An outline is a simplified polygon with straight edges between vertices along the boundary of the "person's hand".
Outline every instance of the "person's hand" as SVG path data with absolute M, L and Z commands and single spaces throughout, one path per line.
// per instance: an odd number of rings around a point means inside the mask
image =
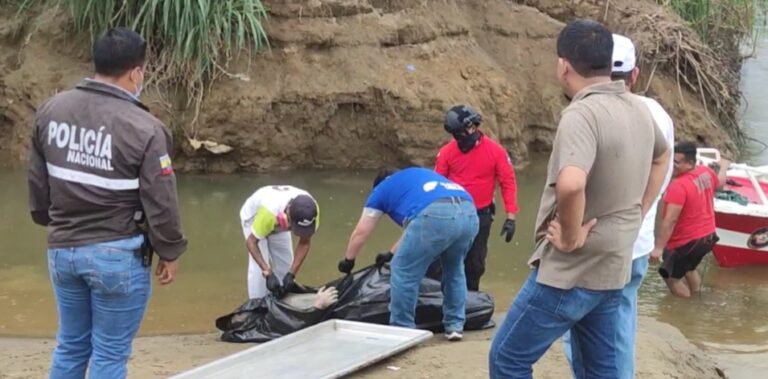
M 377 267 L 380 267 L 389 262 L 392 260 L 394 254 L 391 252 L 387 251 L 387 252 L 377 254 L 376 256 L 375 263 Z
M 295 276 L 292 272 L 288 272 L 284 277 L 282 281 L 282 290 L 283 294 L 289 293 L 293 288 L 295 284 Z
M 168 261 L 160 259 L 157 265 L 156 269 L 155 274 L 158 278 L 158 282 L 162 285 L 166 285 L 171 283 L 174 281 L 178 267 L 177 260 L 172 261 Z
M 338 262 L 338 270 L 342 273 L 348 274 L 351 273 L 352 269 L 353 269 L 355 264 L 355 260 L 353 259 L 349 259 L 345 258 Z
M 597 224 L 597 219 L 593 219 L 582 225 L 575 239 L 571 241 L 564 241 L 562 235 L 562 227 L 558 220 L 554 219 L 549 224 L 547 232 L 546 239 L 558 250 L 565 253 L 570 253 L 584 246 L 587 237 L 592 228 Z
M 658 248 L 654 248 L 651 252 L 650 254 L 650 258 L 649 259 L 651 263 L 661 263 L 662 261 L 663 249 Z
M 338 301 L 338 290 L 334 287 L 327 287 L 323 286 L 318 290 L 316 299 L 314 303 L 314 307 L 318 309 L 325 309 Z
M 270 272 L 266 277 L 266 285 L 268 290 L 275 295 L 279 296 L 281 291 L 282 291 L 282 288 L 279 281 L 276 276 L 273 272 Z
M 506 219 L 506 220 L 502 227 L 500 235 L 504 236 L 506 233 L 505 240 L 508 244 L 513 238 L 516 230 L 516 221 L 513 219 Z

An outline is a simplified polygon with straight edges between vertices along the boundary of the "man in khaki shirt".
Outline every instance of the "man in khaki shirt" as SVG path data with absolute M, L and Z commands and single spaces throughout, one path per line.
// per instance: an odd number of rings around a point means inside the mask
M 611 82 L 613 40 L 610 31 L 595 21 L 577 20 L 566 26 L 558 36 L 557 49 L 559 58 L 557 76 L 571 102 L 562 114 L 549 162 L 547 179 L 540 205 L 535 236 L 535 251 L 529 262 L 534 268 L 510 309 L 492 344 L 489 360 L 491 378 L 531 378 L 533 365 L 557 339 L 570 329 L 573 354 L 580 356 L 585 372 L 576 373 L 577 377 L 618 378 L 615 338 L 618 322 L 617 311 L 621 290 L 630 279 L 632 247 L 645 214 L 658 193 L 663 182 L 669 157 L 668 148 L 663 135 L 654 122 L 646 104 L 626 92 L 622 81 Z

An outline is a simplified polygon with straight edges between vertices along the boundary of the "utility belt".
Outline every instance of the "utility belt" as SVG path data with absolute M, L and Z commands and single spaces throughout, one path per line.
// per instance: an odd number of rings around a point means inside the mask
M 140 230 L 144 238 L 144 241 L 137 253 L 140 257 L 142 262 L 142 266 L 147 267 L 151 267 L 154 251 L 149 238 L 149 229 L 144 212 L 139 210 L 134 213 L 133 220 L 137 226 Z
M 477 212 L 478 216 L 489 215 L 495 215 L 496 211 L 496 208 L 495 203 L 492 202 L 491 204 L 485 207 L 478 209 L 477 208 Z

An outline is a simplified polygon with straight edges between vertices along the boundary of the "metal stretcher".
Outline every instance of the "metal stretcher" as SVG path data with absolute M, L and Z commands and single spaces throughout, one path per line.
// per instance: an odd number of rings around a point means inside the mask
M 284 379 L 338 378 L 410 348 L 433 337 L 429 331 L 333 319 L 296 332 L 269 342 L 250 348 L 172 377 L 172 379 L 197 379 L 206 378 L 229 379 L 241 378 Z

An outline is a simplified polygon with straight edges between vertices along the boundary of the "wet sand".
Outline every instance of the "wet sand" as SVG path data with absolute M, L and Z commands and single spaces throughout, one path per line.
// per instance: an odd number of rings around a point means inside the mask
M 375 379 L 396 378 L 439 378 L 443 379 L 488 378 L 487 356 L 491 339 L 497 328 L 491 330 L 466 333 L 464 341 L 451 343 L 444 341 L 441 335 L 436 335 L 424 344 L 351 375 L 350 377 Z M 641 316 L 638 335 L 637 378 L 683 378 L 712 379 L 721 378 L 712 358 L 691 343 L 674 327 Z M 134 352 L 129 364 L 129 378 L 164 378 L 256 345 L 226 343 L 218 340 L 218 334 L 209 334 L 138 337 L 134 344 Z M 0 338 L 0 378 L 45 378 L 50 362 L 50 354 L 55 344 L 52 339 Z M 569 374 L 567 363 L 562 353 L 562 344 L 558 341 L 534 368 L 534 377 L 539 378 L 567 378 Z M 499 314 L 496 319 L 504 316 Z

